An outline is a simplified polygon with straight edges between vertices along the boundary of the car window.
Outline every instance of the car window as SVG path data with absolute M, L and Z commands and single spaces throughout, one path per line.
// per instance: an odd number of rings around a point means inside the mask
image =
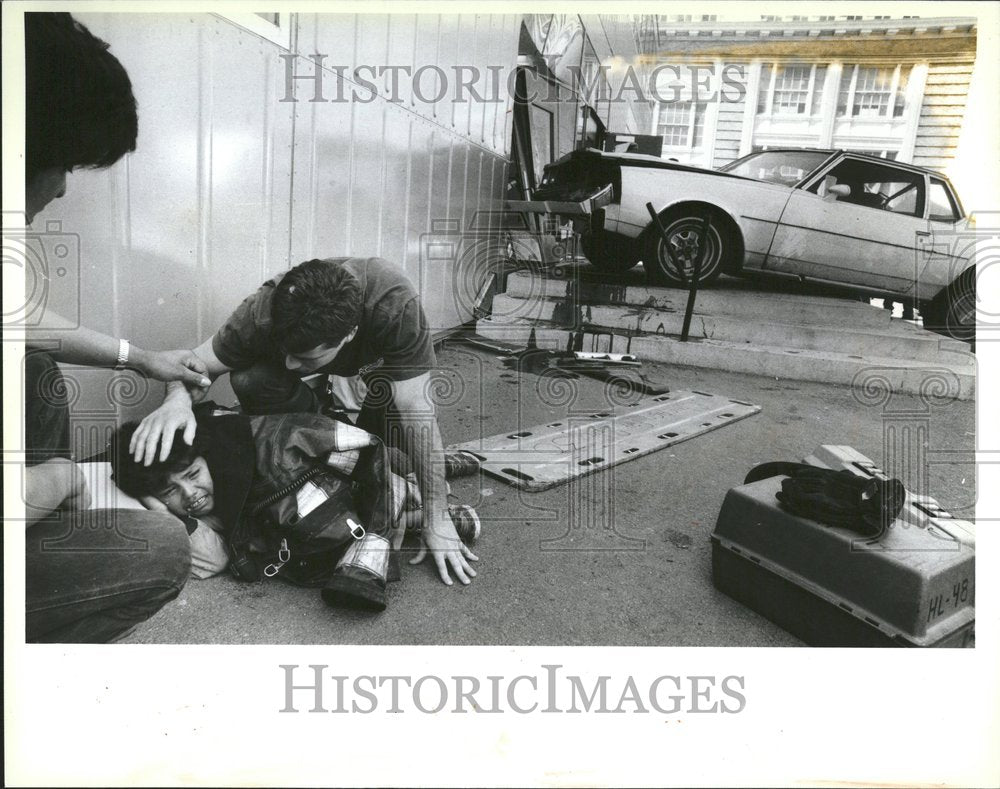
M 929 218 L 934 221 L 953 223 L 960 218 L 960 213 L 952 198 L 951 194 L 943 182 L 931 177 L 929 195 Z
M 813 151 L 779 151 L 766 151 L 748 156 L 722 167 L 721 171 L 753 179 L 792 186 L 798 183 L 818 167 L 829 157 L 828 153 Z
M 839 202 L 867 207 L 905 215 L 922 217 L 925 194 L 925 180 L 923 174 L 856 159 L 846 159 L 837 165 L 818 183 L 810 187 L 810 191 L 819 193 L 822 186 L 824 193 L 829 193 L 829 187 L 835 184 L 849 187 L 850 195 L 838 195 L 835 199 Z

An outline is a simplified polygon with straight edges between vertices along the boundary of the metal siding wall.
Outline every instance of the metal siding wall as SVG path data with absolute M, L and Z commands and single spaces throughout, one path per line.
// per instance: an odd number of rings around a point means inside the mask
M 462 274 L 451 265 L 428 265 L 421 254 L 435 219 L 451 220 L 461 233 L 477 210 L 496 210 L 502 197 L 511 127 L 510 98 L 501 79 L 502 100 L 481 106 L 415 103 L 404 78 L 399 80 L 401 103 L 386 102 L 385 90 L 374 102 L 311 103 L 312 84 L 297 83 L 298 103 L 284 102 L 285 68 L 280 47 L 214 15 L 78 13 L 77 17 L 112 47 L 129 72 L 139 104 L 140 132 L 137 151 L 107 171 L 73 173 L 66 197 L 48 207 L 35 224 L 53 221 L 80 237 L 82 264 L 79 279 L 52 282 L 49 305 L 87 326 L 151 349 L 192 347 L 207 339 L 240 301 L 269 276 L 309 257 L 376 253 L 400 265 L 421 290 L 431 324 L 436 329 L 450 328 L 469 318 L 468 305 L 456 301 L 451 283 Z M 503 66 L 504 79 L 516 60 L 520 16 L 350 15 L 296 15 L 299 54 L 326 53 L 328 65 L 442 65 Z M 74 371 L 82 387 L 81 407 L 95 413 L 108 408 L 109 371 Z M 113 418 L 139 416 L 158 405 L 163 387 L 154 382 L 138 391 Z M 324 94 L 332 99 L 337 88 L 334 72 L 324 72 Z M 211 393 L 224 402 L 232 395 L 222 382 Z M 312 74 L 312 62 L 298 58 L 297 74 Z M 77 450 L 84 455 L 101 447 L 91 441 Z M 433 88 L 429 72 L 424 80 L 425 94 Z
M 477 66 L 484 75 L 476 87 L 481 95 L 486 93 L 486 65 L 504 65 L 504 75 L 515 61 L 519 17 L 408 15 L 362 16 L 299 15 L 300 55 L 327 54 L 326 66 L 408 65 L 414 72 L 426 65 L 437 65 L 448 76 L 448 94 L 438 103 L 423 102 L 407 88 L 408 80 L 401 74 L 396 103 L 384 79 L 377 79 L 380 94 L 372 104 L 298 101 L 293 189 L 296 210 L 304 215 L 301 226 L 293 222 L 292 263 L 315 256 L 379 255 L 402 267 L 420 293 L 433 330 L 452 328 L 470 317 L 470 306 L 454 296 L 455 262 L 426 259 L 427 240 L 446 226 L 453 235 L 466 229 L 475 210 L 497 209 L 504 176 L 494 177 L 495 165 L 506 168 L 509 100 L 483 104 L 454 101 L 454 65 Z M 439 88 L 438 75 L 428 69 L 420 81 L 421 95 L 431 97 Z M 328 99 L 335 95 L 333 70 L 324 73 L 324 93 Z M 484 156 L 491 160 L 489 180 L 482 182 L 480 161 Z M 489 31 L 490 46 L 479 46 L 483 27 Z M 312 64 L 306 61 L 299 68 L 311 73 Z M 490 117 L 489 137 L 483 119 Z

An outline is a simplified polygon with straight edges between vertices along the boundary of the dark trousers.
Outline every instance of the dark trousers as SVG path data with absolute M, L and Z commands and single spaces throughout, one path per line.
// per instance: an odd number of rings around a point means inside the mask
M 230 372 L 230 382 L 244 412 L 250 415 L 303 412 L 321 413 L 325 404 L 323 398 L 279 362 L 261 362 L 251 367 Z M 390 446 L 398 445 L 398 441 L 393 441 L 389 426 L 398 421 L 398 413 L 392 404 L 388 382 L 381 380 L 369 383 L 369 391 L 355 425 L 379 437 Z
M 107 642 L 155 614 L 168 601 L 178 596 L 190 572 L 190 547 L 183 523 L 166 513 L 137 510 L 96 510 L 73 512 L 57 511 L 25 529 L 26 570 L 26 640 L 30 642 Z M 25 443 L 29 467 L 55 457 L 70 457 L 69 410 L 66 397 L 66 385 L 56 363 L 48 354 L 35 351 L 27 355 L 25 374 Z

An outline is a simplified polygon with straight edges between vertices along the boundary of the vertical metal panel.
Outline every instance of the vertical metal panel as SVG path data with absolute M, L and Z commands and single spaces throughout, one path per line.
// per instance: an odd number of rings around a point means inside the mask
M 376 67 L 388 63 L 387 38 L 387 33 L 389 25 L 389 15 L 361 14 L 355 17 L 356 21 L 356 66 Z M 375 81 L 370 71 L 366 69 L 362 72 L 368 81 Z
M 332 101 L 314 103 L 301 98 L 293 105 L 296 117 L 294 152 L 291 265 L 316 256 L 348 255 L 349 241 L 347 231 L 352 219 L 351 178 L 353 103 Z M 329 58 L 328 63 L 353 67 L 354 55 L 354 18 L 346 15 L 301 15 L 299 19 L 300 57 L 306 53 L 337 53 L 337 59 Z M 324 71 L 324 85 L 328 82 L 334 87 L 329 90 L 324 86 L 324 94 L 329 100 L 337 95 L 334 71 Z M 330 49 L 340 35 L 339 48 Z
M 443 72 L 444 89 L 443 95 L 434 105 L 433 116 L 448 129 L 455 130 L 456 126 L 454 95 L 455 72 L 454 67 L 462 61 L 460 26 L 461 16 L 454 14 L 441 14 L 439 18 L 439 29 L 438 54 L 435 63 Z
M 296 101 L 288 104 L 292 108 L 293 118 L 291 199 L 289 209 L 289 264 L 310 258 L 315 238 L 317 185 L 316 158 L 316 129 L 319 104 L 296 97 Z M 314 53 L 318 51 L 319 28 L 315 14 L 298 14 L 296 64 L 296 70 L 306 57 L 305 53 Z
M 127 330 L 139 345 L 150 348 L 192 347 L 204 339 L 198 328 L 207 319 L 201 307 L 201 274 L 206 252 L 205 203 L 204 158 L 207 154 L 205 135 L 207 120 L 201 104 L 205 66 L 201 61 L 205 21 L 184 17 L 157 16 L 145 19 L 124 15 L 115 19 L 113 51 L 123 45 L 121 59 L 129 72 L 139 104 L 140 126 L 137 150 L 129 163 L 128 199 L 132 243 L 128 251 L 120 299 Z M 163 79 L 164 72 L 172 75 L 170 80 Z
M 278 52 L 267 42 L 262 41 L 258 44 L 261 57 L 265 64 L 267 114 L 264 119 L 265 129 L 263 133 L 267 140 L 264 157 L 260 166 L 266 171 L 262 177 L 260 201 L 262 208 L 261 224 L 266 224 L 269 230 L 262 246 L 258 279 L 262 281 L 288 266 L 291 241 L 293 152 L 294 148 L 294 104 L 279 101 L 285 94 L 285 64 L 277 58 Z
M 421 287 L 421 269 L 424 264 L 423 250 L 427 242 L 427 234 L 431 231 L 430 218 L 431 203 L 429 186 L 432 175 L 432 153 L 433 129 L 432 125 L 418 117 L 413 117 L 410 133 L 409 186 L 406 198 L 407 208 L 406 247 L 403 263 L 404 271 L 425 298 L 429 295 L 424 293 Z
M 208 169 L 202 179 L 202 189 L 207 191 L 208 204 L 202 218 L 207 243 L 202 263 L 201 287 L 205 294 L 205 320 L 200 335 L 209 337 L 242 298 L 258 286 L 266 275 L 267 244 L 270 238 L 274 183 L 272 176 L 276 114 L 290 117 L 291 105 L 273 102 L 272 70 L 268 65 L 277 60 L 275 47 L 219 18 L 214 22 L 204 60 L 213 67 L 202 69 L 202 110 Z
M 387 14 L 387 32 L 388 44 L 385 62 L 387 66 L 408 68 L 412 72 L 416 58 L 417 16 L 409 14 Z M 396 88 L 388 90 L 390 98 L 398 98 L 400 107 L 412 107 L 412 81 L 410 76 L 397 71 Z
M 387 105 L 385 109 L 386 115 L 384 130 L 384 170 L 380 219 L 381 239 L 379 254 L 405 270 L 407 250 L 407 225 L 409 221 L 410 202 L 411 154 L 412 115 L 408 113 L 392 112 L 393 108 Z
M 444 99 L 451 128 L 457 133 L 465 137 L 469 136 L 470 113 L 473 91 L 477 82 L 472 82 L 472 88 L 460 88 L 459 82 L 469 83 L 477 65 L 475 59 L 475 15 L 467 14 L 454 17 L 455 29 L 448 42 L 448 62 L 445 70 L 448 81 L 448 91 Z
M 453 159 L 452 188 L 452 203 L 454 207 L 454 216 L 459 223 L 459 227 L 464 230 L 469 227 L 469 192 L 468 188 L 470 155 L 473 147 L 463 140 L 456 148 Z
M 307 15 L 310 33 L 299 47 L 299 51 L 303 56 L 308 57 L 315 53 L 326 55 L 325 65 L 330 68 L 337 66 L 345 67 L 346 73 L 351 73 L 358 62 L 356 47 L 357 43 L 357 15 L 328 13 Z M 331 79 L 331 89 L 324 88 L 324 94 L 328 97 L 335 95 L 335 87 Z M 310 43 L 310 47 L 303 46 L 306 40 Z M 300 16 L 300 23 L 304 20 Z
M 347 255 L 371 256 L 377 253 L 377 241 L 381 214 L 382 184 L 379 177 L 382 165 L 382 145 L 384 113 L 382 103 L 362 104 L 354 102 L 351 107 L 353 117 L 351 147 L 352 158 L 351 185 L 347 201 L 341 198 L 345 214 L 351 218 L 344 229 L 347 240 Z M 329 209 L 338 210 L 338 206 L 334 203 Z M 326 166 L 323 160 L 320 167 Z
M 411 175 L 409 196 L 408 241 L 405 269 L 410 278 L 416 282 L 419 275 L 421 251 L 423 235 L 431 230 L 431 181 L 433 174 L 432 144 L 435 127 L 426 120 L 415 118 L 412 126 L 411 155 Z
M 415 33 L 413 72 L 414 89 L 411 95 L 410 108 L 425 118 L 436 119 L 437 104 L 421 100 L 425 98 L 432 98 L 439 91 L 440 79 L 432 67 L 440 65 L 440 38 L 441 16 L 436 14 L 418 14 Z
M 446 227 L 449 234 L 458 234 L 462 230 L 452 219 L 449 206 L 451 186 L 449 171 L 453 141 L 453 136 L 442 131 L 434 131 L 431 140 L 431 177 L 429 183 L 430 196 L 429 219 L 425 231 L 434 234 L 436 228 Z M 449 277 L 452 266 L 434 262 L 423 267 L 422 292 L 427 295 L 424 300 L 424 308 L 431 326 L 434 331 L 455 325 L 451 303 Z
M 195 329 L 198 339 L 204 337 L 204 319 L 206 310 L 211 308 L 211 293 L 208 289 L 212 250 L 211 237 L 213 187 L 213 140 L 214 124 L 213 45 L 210 39 L 213 31 L 217 37 L 220 32 L 217 21 L 214 31 L 203 25 L 198 31 L 198 59 L 199 65 L 197 106 L 197 166 L 196 170 L 198 215 L 193 296 L 195 303 Z

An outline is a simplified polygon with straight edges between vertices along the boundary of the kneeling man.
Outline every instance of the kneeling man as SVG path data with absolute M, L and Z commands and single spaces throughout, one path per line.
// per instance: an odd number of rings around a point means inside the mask
M 412 464 L 423 502 L 422 548 L 411 563 L 419 563 L 430 550 L 443 583 L 451 585 L 451 572 L 465 585 L 477 574 L 469 562 L 479 560 L 460 540 L 448 512 L 444 452 L 431 393 L 430 373 L 435 363 L 432 341 L 420 300 L 404 274 L 385 260 L 374 258 L 337 258 L 309 260 L 266 282 L 244 301 L 211 339 L 195 350 L 212 378 L 231 371 L 231 383 L 246 414 L 319 411 L 323 403 L 301 378 L 316 373 L 332 375 L 341 381 L 341 401 L 350 411 L 352 398 L 362 400 L 356 424 L 406 453 Z M 185 442 L 191 443 L 196 429 L 189 392 L 180 384 L 169 385 L 164 404 L 144 420 L 131 441 L 134 456 L 149 465 L 158 452 L 162 460 L 169 455 L 175 431 L 182 427 Z

